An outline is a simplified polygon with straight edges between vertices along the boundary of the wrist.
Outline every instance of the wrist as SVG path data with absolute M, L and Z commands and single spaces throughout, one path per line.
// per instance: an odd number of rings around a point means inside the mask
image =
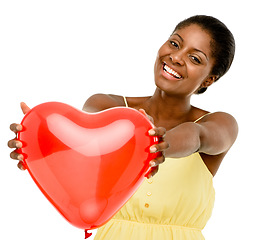
M 185 123 L 181 124 L 167 132 L 164 141 L 166 141 L 169 145 L 170 146 L 165 152 L 166 157 L 183 157 L 188 156 L 199 150 L 201 146 L 200 135 L 200 125 L 197 124 L 192 122 L 187 122 L 189 123 Z

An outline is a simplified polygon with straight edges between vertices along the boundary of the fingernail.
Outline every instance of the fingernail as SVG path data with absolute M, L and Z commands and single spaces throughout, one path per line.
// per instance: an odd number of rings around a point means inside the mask
M 22 170 L 26 170 L 26 167 L 25 167 L 23 162 L 21 160 L 18 164 L 19 169 Z
M 149 165 L 151 166 L 149 167 L 155 167 L 156 165 L 157 164 L 153 161 L 150 161 Z
M 152 129 L 151 129 L 148 131 L 149 135 L 155 135 L 155 131 Z
M 150 152 L 153 153 L 157 152 L 157 148 L 155 146 L 151 146 L 150 148 Z
M 150 174 L 146 177 L 149 179 L 153 177 L 153 176 L 154 175 Z
M 16 144 L 16 148 L 22 148 L 22 143 L 21 142 L 17 142 Z
M 16 128 L 17 131 L 21 131 L 22 129 L 21 125 L 17 125 Z

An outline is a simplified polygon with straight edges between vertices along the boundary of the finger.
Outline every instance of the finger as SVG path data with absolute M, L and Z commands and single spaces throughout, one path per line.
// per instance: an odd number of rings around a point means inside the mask
M 10 158 L 17 160 L 21 160 L 20 161 L 24 159 L 23 155 L 19 153 L 18 153 L 15 151 L 14 151 L 10 153 Z
M 144 109 L 139 109 L 139 113 L 140 112 L 145 116 L 154 124 L 154 119 L 149 115 L 148 115 Z
M 10 125 L 10 130 L 16 133 L 19 133 L 17 132 L 22 131 L 23 128 L 21 124 L 18 124 L 14 123 Z
M 24 115 L 31 109 L 27 106 L 27 104 L 23 102 L 22 102 L 21 101 L 20 106 L 22 111 Z
M 144 115 L 147 116 L 147 115 L 144 109 L 139 109 L 138 111 Z
M 151 166 L 149 167 L 154 167 L 158 166 L 158 165 L 163 163 L 165 160 L 165 159 L 164 155 L 160 155 L 162 156 L 159 156 L 156 158 L 150 161 L 149 165 Z
M 165 141 L 161 142 L 155 145 L 152 145 L 150 148 L 150 153 L 154 153 L 158 152 L 163 151 L 169 148 L 169 144 Z
M 20 170 L 26 170 L 26 168 L 23 162 L 24 161 L 20 161 L 17 165 Z
M 149 173 L 148 173 L 146 177 L 148 178 L 148 179 L 152 177 L 158 172 L 159 166 L 158 166 L 151 168 L 151 169 Z
M 11 139 L 13 140 L 8 141 L 8 147 L 11 148 L 22 148 L 22 143 L 19 141 L 15 139 Z
M 166 129 L 162 127 L 157 127 L 159 128 L 154 128 L 149 130 L 149 132 L 148 132 L 150 136 L 160 136 L 164 137 L 166 133 Z

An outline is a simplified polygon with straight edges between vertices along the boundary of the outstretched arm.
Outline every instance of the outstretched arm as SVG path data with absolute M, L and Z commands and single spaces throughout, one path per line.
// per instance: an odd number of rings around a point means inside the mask
M 198 152 L 210 155 L 217 155 L 225 153 L 229 150 L 235 141 L 238 133 L 238 126 L 236 120 L 230 115 L 226 113 L 220 112 L 216 112 L 218 113 L 213 113 L 206 116 L 197 123 L 188 122 L 181 124 L 174 128 L 166 132 L 165 140 L 170 146 L 165 152 L 165 157 L 183 157 L 188 156 L 194 152 Z M 158 135 L 158 130 L 157 128 L 155 134 Z M 157 145 L 157 151 L 159 150 Z

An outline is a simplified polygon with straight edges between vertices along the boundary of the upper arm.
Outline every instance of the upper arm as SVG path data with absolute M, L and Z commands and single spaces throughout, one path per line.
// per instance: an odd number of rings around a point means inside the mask
M 236 140 L 238 132 L 238 125 L 234 117 L 229 114 L 222 112 L 217 112 L 208 115 L 201 120 L 197 123 L 200 129 L 200 145 L 199 152 L 211 155 L 217 155 L 228 151 Z
M 111 95 L 107 94 L 95 94 L 88 98 L 83 107 L 83 111 L 89 112 L 91 113 L 101 111 L 110 108 L 115 107 L 122 106 L 123 100 L 120 96 Z

